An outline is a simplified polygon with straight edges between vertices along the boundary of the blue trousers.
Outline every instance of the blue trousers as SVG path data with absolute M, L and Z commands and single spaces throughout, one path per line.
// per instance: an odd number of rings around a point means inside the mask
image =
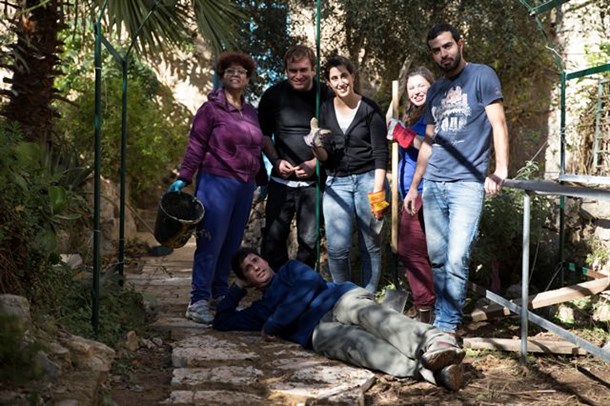
M 323 209 L 328 250 L 328 257 L 329 269 L 334 282 L 342 282 L 351 280 L 352 276 L 351 272 L 350 253 L 352 246 L 352 241 L 354 218 L 356 221 L 360 247 L 362 278 L 360 285 L 371 292 L 375 292 L 381 275 L 381 233 L 384 222 L 373 217 L 368 197 L 368 193 L 373 191 L 374 183 L 374 170 L 366 173 L 341 177 L 328 176 L 326 183 L 326 187 L 323 199 Z
M 196 236 L 196 249 L 193 262 L 192 277 L 191 304 L 201 300 L 207 300 L 225 295 L 228 290 L 228 278 L 231 268 L 231 258 L 240 246 L 249 217 L 255 186 L 254 182 L 244 183 L 235 179 L 220 177 L 201 172 L 197 177 L 196 196 L 202 203 L 205 209 L 204 218 L 198 226 Z
M 434 288 L 436 294 L 434 327 L 446 332 L 455 332 L 462 320 L 463 311 L 467 290 L 470 256 L 477 235 L 484 202 L 484 189 L 483 184 L 476 182 L 438 182 L 425 180 L 423 194 L 424 216 L 427 246 L 433 274 Z

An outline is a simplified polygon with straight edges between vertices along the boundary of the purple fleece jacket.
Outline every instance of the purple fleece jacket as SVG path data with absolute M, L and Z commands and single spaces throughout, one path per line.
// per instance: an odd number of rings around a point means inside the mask
M 245 183 L 253 181 L 260 168 L 262 144 L 262 136 L 255 108 L 249 104 L 242 98 L 242 111 L 238 110 L 226 100 L 224 89 L 220 88 L 208 94 L 208 100 L 198 110 L 193 121 L 188 143 L 180 169 L 179 178 L 190 183 L 197 170 L 221 177 L 233 178 Z

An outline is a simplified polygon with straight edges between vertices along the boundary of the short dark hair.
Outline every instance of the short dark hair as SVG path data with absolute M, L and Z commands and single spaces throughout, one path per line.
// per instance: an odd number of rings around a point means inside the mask
M 460 31 L 454 26 L 447 23 L 438 23 L 431 28 L 428 33 L 427 38 L 427 43 L 429 47 L 429 41 L 434 39 L 444 32 L 450 32 L 454 40 L 457 42 L 462 38 Z
M 347 58 L 339 55 L 335 55 L 328 58 L 324 67 L 324 76 L 325 80 L 329 81 L 330 72 L 331 68 L 340 66 L 344 66 L 350 74 L 355 75 L 356 71 L 355 65 Z
M 245 279 L 243 270 L 241 267 L 242 262 L 248 255 L 253 254 L 260 256 L 257 250 L 253 248 L 249 247 L 240 247 L 231 258 L 231 266 L 233 271 L 237 277 L 241 279 Z
M 227 69 L 232 65 L 236 64 L 242 66 L 247 72 L 247 76 L 248 78 L 252 77 L 256 67 L 254 60 L 248 55 L 244 53 L 236 52 L 224 52 L 220 54 L 217 62 L 216 69 L 218 76 L 222 77 Z
M 284 68 L 287 69 L 288 67 L 288 63 L 298 61 L 304 58 L 308 59 L 310 63 L 312 68 L 316 68 L 316 56 L 313 50 L 309 47 L 305 45 L 294 45 L 289 48 L 285 54 L 284 59 Z

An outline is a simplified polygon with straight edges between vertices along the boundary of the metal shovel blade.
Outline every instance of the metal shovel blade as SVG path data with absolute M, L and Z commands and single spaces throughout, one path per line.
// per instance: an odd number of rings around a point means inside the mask
M 395 310 L 400 313 L 403 313 L 407 300 L 408 300 L 409 292 L 401 290 L 390 289 L 385 292 L 381 305 L 388 308 Z

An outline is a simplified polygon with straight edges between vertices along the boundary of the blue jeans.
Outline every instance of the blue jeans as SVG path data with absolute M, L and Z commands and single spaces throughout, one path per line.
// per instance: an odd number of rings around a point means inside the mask
M 235 179 L 220 177 L 205 173 L 200 173 L 197 178 L 196 196 L 202 203 L 205 209 L 204 217 L 197 227 L 196 242 L 196 248 L 193 261 L 192 278 L 191 304 L 201 300 L 207 300 L 225 295 L 228 290 L 228 278 L 231 268 L 231 258 L 240 246 L 249 217 L 255 186 L 254 182 L 244 183 Z
M 371 292 L 375 292 L 380 278 L 381 256 L 381 232 L 384 222 L 373 217 L 368 199 L 368 193 L 373 191 L 374 183 L 374 170 L 366 173 L 341 177 L 329 176 L 326 181 L 326 187 L 323 198 L 323 209 L 328 250 L 328 259 L 330 272 L 334 282 L 351 281 L 350 253 L 352 246 L 353 224 L 356 217 L 359 240 L 361 259 L 361 286 Z
M 462 310 L 466 297 L 470 255 L 477 235 L 484 202 L 484 185 L 477 182 L 437 182 L 425 180 L 423 194 L 424 218 L 428 251 L 433 273 L 434 287 L 436 294 L 434 326 L 445 332 L 455 332 L 462 320 Z

